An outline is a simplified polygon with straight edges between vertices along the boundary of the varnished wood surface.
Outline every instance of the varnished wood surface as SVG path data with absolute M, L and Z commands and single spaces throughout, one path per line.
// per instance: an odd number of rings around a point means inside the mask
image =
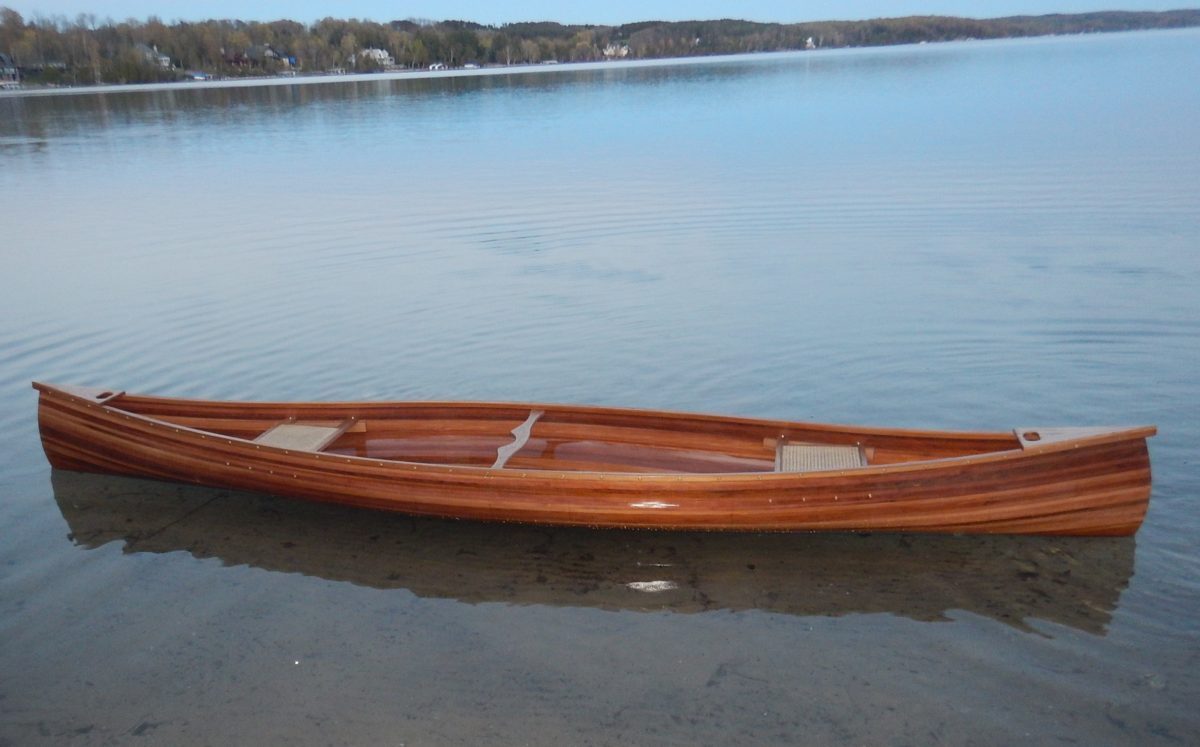
M 863 428 L 597 407 L 479 403 L 235 403 L 148 397 L 34 384 L 40 392 L 39 420 L 45 453 L 57 468 L 152 477 L 429 515 L 518 522 L 671 529 L 856 530 L 1118 535 L 1134 533 L 1143 519 L 1150 493 L 1150 464 L 1145 439 L 1155 433 L 1152 427 L 1100 430 L 1024 443 L 1015 433 L 949 433 Z M 830 472 L 774 473 L 771 438 L 799 442 L 860 445 L 873 456 L 867 467 Z M 355 419 L 356 426 L 320 453 L 275 448 L 252 442 L 264 431 L 289 418 L 303 421 Z M 491 468 L 497 452 L 535 409 L 543 411 L 525 445 L 501 468 Z M 371 449 L 392 450 L 390 459 L 376 458 Z

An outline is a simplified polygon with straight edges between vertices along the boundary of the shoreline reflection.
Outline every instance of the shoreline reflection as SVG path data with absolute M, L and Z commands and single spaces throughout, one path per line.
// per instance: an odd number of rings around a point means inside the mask
M 776 534 L 618 531 L 457 522 L 296 501 L 266 495 L 54 470 L 50 476 L 55 498 L 75 544 L 90 549 L 121 541 L 124 553 L 187 552 L 198 559 L 217 558 L 224 564 L 303 575 L 379 589 L 405 589 L 420 597 L 453 599 L 466 603 L 569 606 L 638 611 L 688 613 L 755 610 L 798 616 L 886 613 L 921 621 L 948 621 L 948 611 L 961 609 L 1028 631 L 1031 617 L 1103 636 L 1133 572 L 1134 538 L 1066 538 L 852 534 Z

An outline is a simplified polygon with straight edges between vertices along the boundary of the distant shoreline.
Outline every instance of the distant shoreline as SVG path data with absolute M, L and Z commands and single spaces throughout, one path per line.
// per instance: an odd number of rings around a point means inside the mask
M 631 69 L 690 65 L 729 61 L 795 57 L 822 57 L 835 54 L 881 53 L 902 47 L 935 46 L 941 48 L 958 44 L 974 44 L 1033 42 L 1070 37 L 1079 38 L 1093 38 L 1119 33 L 1194 32 L 1194 27 L 1169 29 L 1141 29 L 1123 32 L 1108 32 L 1087 34 L 1051 35 L 940 42 L 922 42 L 864 47 L 831 48 L 818 50 L 789 50 L 720 55 L 701 55 L 648 59 L 595 61 L 546 64 L 522 64 L 441 70 L 408 69 L 395 71 L 339 74 L 323 73 L 299 74 L 292 76 L 255 76 L 202 81 L 182 81 L 25 88 L 0 90 L 0 99 L 76 95 L 179 91 L 316 85 L 353 82 L 373 82 L 540 74 L 609 69 Z
M 297 74 L 293 76 L 260 76 L 229 78 L 200 81 L 182 81 L 27 88 L 0 90 L 0 97 L 21 96 L 80 95 L 94 93 L 112 93 L 291 86 L 341 83 L 467 77 L 480 77 L 515 74 L 532 74 L 606 68 L 633 68 L 692 64 L 723 59 L 754 58 L 768 56 L 801 55 L 805 52 L 786 51 L 735 55 L 680 57 L 650 60 L 604 61 L 545 64 L 519 64 L 468 69 L 459 68 L 447 70 L 410 69 L 391 71 L 337 74 L 327 73 Z
M 501 76 L 506 75 L 530 75 L 602 69 L 630 69 L 690 65 L 726 61 L 809 56 L 824 53 L 844 53 L 856 51 L 882 50 L 919 44 L 907 44 L 881 47 L 843 48 L 812 51 L 793 50 L 720 55 L 709 55 L 633 60 L 619 60 L 555 63 L 519 64 L 468 69 L 460 68 L 445 70 L 412 69 L 378 72 L 334 74 L 328 73 L 297 74 L 293 76 L 260 76 L 198 81 L 178 81 L 150 83 L 109 84 L 0 90 L 0 98 L 15 96 L 43 96 L 146 92 L 315 85 L 354 82 L 367 82 Z M 1028 39 L 1045 37 L 1023 37 Z
M 1200 27 L 1200 9 L 1164 11 L 1117 11 L 978 19 L 943 16 L 913 16 L 855 21 L 819 21 L 787 24 L 751 22 L 731 19 L 669 22 L 650 21 L 611 26 L 565 25 L 549 21 L 488 26 L 466 21 L 419 22 L 410 20 L 387 22 L 326 18 L 308 25 L 286 20 L 266 22 L 219 20 L 165 24 L 158 20 L 96 23 L 81 15 L 76 21 L 36 19 L 28 23 L 17 13 L 7 9 L 0 13 L 0 88 L 21 95 L 101 90 L 163 90 L 218 85 L 224 87 L 306 84 L 342 80 L 517 74 L 544 69 L 587 69 L 600 64 L 688 64 L 693 59 L 776 53 L 800 53 L 910 45 Z

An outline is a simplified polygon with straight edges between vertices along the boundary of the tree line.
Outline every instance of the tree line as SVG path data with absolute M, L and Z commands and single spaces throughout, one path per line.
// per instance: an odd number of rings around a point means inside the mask
M 194 70 L 218 77 L 277 74 L 289 70 L 309 73 L 334 71 L 369 72 L 388 67 L 415 69 L 437 64 L 448 66 L 533 64 L 551 61 L 595 61 L 614 58 L 637 59 L 844 47 L 1199 26 L 1200 10 L 1156 12 L 1106 12 L 980 19 L 934 16 L 779 24 L 729 20 L 682 22 L 643 22 L 614 26 L 519 23 L 490 26 L 464 21 L 402 20 L 382 23 L 366 20 L 325 18 L 309 25 L 289 20 L 266 22 L 222 20 L 164 22 L 155 16 L 143 21 L 98 20 L 94 14 L 81 14 L 74 19 L 37 17 L 28 20 L 10 8 L 0 6 L 0 62 L 15 68 L 26 82 L 53 85 L 74 85 L 175 80 Z

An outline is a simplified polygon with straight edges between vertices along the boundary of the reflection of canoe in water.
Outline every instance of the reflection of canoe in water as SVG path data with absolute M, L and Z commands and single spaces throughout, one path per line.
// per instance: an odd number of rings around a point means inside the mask
M 55 496 L 75 543 L 92 548 L 119 541 L 127 552 L 168 553 L 183 550 L 198 558 L 217 558 L 226 564 L 315 577 L 379 589 L 405 589 L 421 597 L 453 599 L 468 603 L 498 603 L 686 613 L 725 610 L 757 610 L 803 617 L 887 613 L 923 621 L 945 620 L 951 610 L 963 610 L 1025 629 L 1026 621 L 1038 619 L 1102 635 L 1132 574 L 1135 544 L 1132 538 L 1101 539 L 992 536 L 935 537 L 894 534 L 669 533 L 525 526 L 435 520 L 287 500 L 265 495 L 56 471 L 51 474 Z
M 1143 519 L 1150 492 L 1150 463 L 1145 441 L 1155 428 L 1023 429 L 1010 433 L 954 433 L 850 427 L 598 407 L 477 403 L 235 403 L 128 395 L 122 392 L 34 384 L 40 392 L 39 420 L 43 445 L 53 467 L 168 479 L 435 516 L 548 524 L 677 529 L 848 530 L 1117 535 L 1134 533 Z

